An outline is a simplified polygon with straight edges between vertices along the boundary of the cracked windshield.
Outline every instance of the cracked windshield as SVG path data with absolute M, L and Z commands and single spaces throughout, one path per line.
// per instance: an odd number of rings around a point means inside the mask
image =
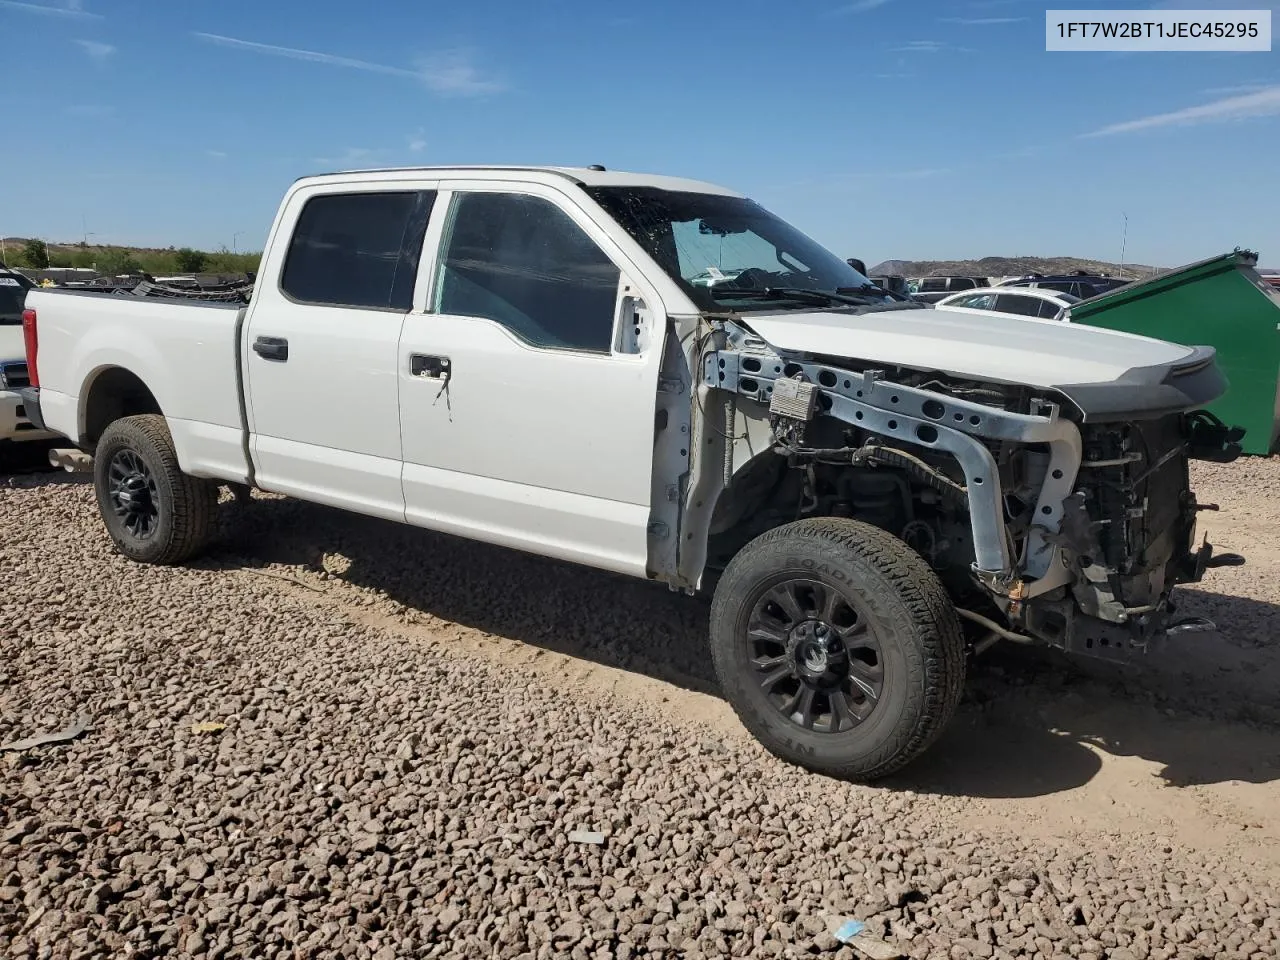
M 639 188 L 599 187 L 589 191 L 694 299 L 707 309 L 764 310 L 879 304 L 895 299 L 846 262 L 750 199 L 732 196 Z

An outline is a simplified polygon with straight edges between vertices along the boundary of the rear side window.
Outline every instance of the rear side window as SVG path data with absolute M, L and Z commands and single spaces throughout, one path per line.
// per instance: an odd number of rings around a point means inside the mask
M 967 278 L 951 278 L 951 290 L 956 291 L 974 289 L 978 286 L 974 280 Z
M 487 318 L 505 327 L 522 340 L 539 347 L 607 353 L 611 350 L 620 271 L 602 250 L 568 215 L 546 199 L 522 194 L 477 192 L 456 194 L 450 233 L 445 243 L 437 287 L 437 310 L 442 313 Z
M 1050 300 L 1040 300 L 1040 306 L 1039 317 L 1046 319 L 1054 319 L 1063 308 L 1062 305 Z
M 998 304 L 997 308 L 999 312 L 1032 317 L 1039 317 L 1039 298 L 1009 294 L 1003 294 L 998 297 Z
M 947 282 L 946 278 L 925 278 L 920 282 L 919 292 L 945 292 L 947 289 Z
M 291 298 L 311 304 L 404 310 L 410 309 L 425 228 L 435 196 L 431 191 L 408 191 L 320 195 L 307 200 L 295 227 L 281 279 L 281 290 Z

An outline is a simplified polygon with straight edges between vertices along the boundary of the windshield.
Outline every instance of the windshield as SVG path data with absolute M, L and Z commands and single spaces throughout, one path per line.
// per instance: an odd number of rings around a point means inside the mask
M 840 294 L 831 304 L 889 303 L 894 300 L 853 267 L 750 199 L 720 195 L 615 186 L 585 188 L 699 305 L 705 310 L 770 311 L 815 307 L 815 294 Z

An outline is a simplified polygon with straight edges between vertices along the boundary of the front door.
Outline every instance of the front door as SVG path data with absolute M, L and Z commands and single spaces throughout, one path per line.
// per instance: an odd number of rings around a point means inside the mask
M 439 236 L 437 259 L 426 280 L 426 310 L 405 317 L 399 360 L 404 493 L 407 519 L 416 524 L 635 575 L 645 575 L 657 388 L 662 339 L 633 337 L 633 303 L 643 301 L 651 329 L 663 330 L 654 295 L 633 285 L 639 273 L 579 206 L 550 188 L 526 184 L 457 184 L 453 192 L 443 182 L 427 245 Z
M 411 185 L 353 183 L 350 192 L 333 192 L 333 186 L 305 189 L 289 199 L 270 253 L 255 292 L 242 344 L 256 481 L 263 488 L 372 515 L 404 520 L 397 369 L 401 324 L 411 306 L 424 233 L 436 192 L 418 182 Z

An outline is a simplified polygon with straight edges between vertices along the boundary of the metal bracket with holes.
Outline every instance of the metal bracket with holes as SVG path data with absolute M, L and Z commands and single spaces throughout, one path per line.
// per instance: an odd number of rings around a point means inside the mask
M 1020 414 L 885 380 L 880 371 L 855 372 L 807 360 L 786 358 L 754 345 L 747 349 L 714 351 L 703 355 L 703 383 L 769 405 L 777 379 L 800 376 L 818 387 L 820 393 L 816 411 L 883 436 L 922 447 L 945 451 L 957 459 L 965 475 L 976 558 L 975 573 L 993 588 L 1006 592 L 1022 573 L 1038 579 L 1032 584 L 1019 584 L 1018 593 L 1025 599 L 1069 581 L 1070 570 L 1058 558 L 1061 550 L 1046 540 L 1058 531 L 1063 515 L 1063 500 L 1073 491 L 1083 449 L 1077 425 L 1060 417 L 1057 404 L 1033 400 L 1034 413 Z M 1051 457 L 1037 502 L 1035 528 L 1030 532 L 1022 571 L 1016 570 L 1010 553 L 1000 481 L 994 458 L 982 439 L 1048 444 Z

